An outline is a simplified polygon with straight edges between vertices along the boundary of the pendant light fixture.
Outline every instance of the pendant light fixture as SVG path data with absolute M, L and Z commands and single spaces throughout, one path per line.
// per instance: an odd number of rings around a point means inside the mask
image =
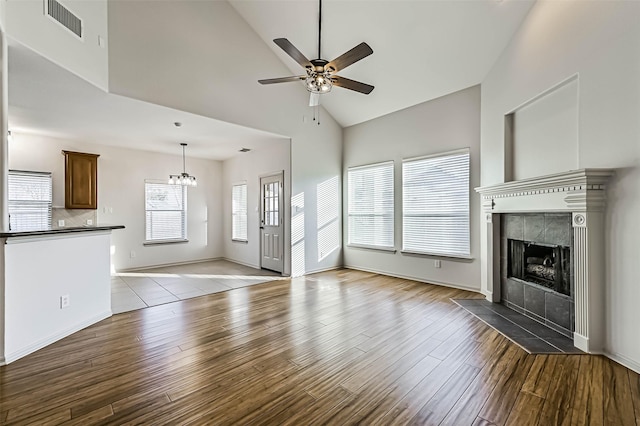
M 187 145 L 187 143 L 179 143 L 182 147 L 183 167 L 183 172 L 178 175 L 170 175 L 168 180 L 168 184 L 176 185 L 191 186 L 197 186 L 197 184 L 195 176 L 191 176 L 186 172 L 185 161 L 185 148 Z

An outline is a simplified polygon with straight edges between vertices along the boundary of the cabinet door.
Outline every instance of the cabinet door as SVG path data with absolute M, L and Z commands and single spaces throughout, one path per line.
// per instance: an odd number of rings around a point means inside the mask
M 97 161 L 98 155 L 66 151 L 63 151 L 65 158 L 65 208 L 70 209 L 97 209 Z

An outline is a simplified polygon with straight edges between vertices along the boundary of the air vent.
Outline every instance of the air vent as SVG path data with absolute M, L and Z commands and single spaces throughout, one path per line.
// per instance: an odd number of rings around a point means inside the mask
M 241 152 L 249 152 L 252 150 L 248 148 L 242 148 L 238 151 Z
M 55 0 L 45 0 L 46 14 L 69 30 L 81 39 L 82 37 L 82 20 L 69 11 L 67 8 Z

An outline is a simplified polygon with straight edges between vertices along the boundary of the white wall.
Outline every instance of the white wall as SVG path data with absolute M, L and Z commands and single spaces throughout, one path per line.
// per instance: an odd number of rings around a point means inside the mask
M 0 2 L 0 28 L 4 33 L 6 30 L 6 1 L 2 2 Z
M 99 154 L 98 165 L 98 223 L 125 225 L 125 230 L 115 230 L 111 238 L 115 250 L 112 254 L 113 267 L 118 270 L 223 257 L 222 234 L 221 182 L 222 172 L 221 161 L 186 158 L 187 171 L 198 178 L 198 187 L 188 188 L 187 203 L 187 227 L 189 243 L 144 246 L 145 228 L 144 181 L 148 179 L 166 180 L 168 176 L 182 171 L 182 159 L 180 155 L 169 155 L 144 151 L 66 141 L 34 135 L 14 134 L 9 149 L 9 167 L 13 169 L 47 171 L 53 172 L 53 205 L 64 207 L 64 158 L 60 151 L 67 150 Z M 135 251 L 135 258 L 130 257 L 131 251 Z M 178 144 L 175 151 L 180 152 Z
M 44 2 L 40 0 L 27 0 L 23 1 L 7 1 L 6 11 L 7 33 L 9 37 L 16 40 L 57 64 L 104 90 L 108 91 L 108 47 L 107 0 L 94 0 L 90 1 L 74 0 L 59 0 L 59 2 L 83 21 L 83 39 L 79 38 L 69 30 L 56 21 L 44 14 Z M 97 44 L 100 36 L 103 45 Z
M 338 191 L 342 186 L 342 129 L 325 113 L 319 126 L 310 121 L 301 125 L 305 127 L 294 132 L 292 139 L 292 197 L 291 206 L 292 240 L 291 259 L 293 276 L 330 269 L 343 264 L 341 245 L 333 250 L 333 235 L 342 233 L 341 195 L 326 190 L 336 179 Z M 330 204 L 329 209 L 326 213 L 330 216 L 337 215 L 336 223 L 331 229 L 321 215 L 326 204 Z M 327 246 L 328 253 L 321 253 L 321 247 Z
M 332 117 L 320 108 L 321 126 L 311 120 L 312 110 L 308 106 L 309 94 L 301 84 L 259 85 L 256 80 L 281 75 L 291 75 L 289 71 L 233 8 L 224 1 L 186 1 L 109 2 L 109 50 L 110 90 L 114 93 L 285 136 L 291 139 L 291 194 L 305 197 L 305 213 L 293 218 L 285 217 L 304 229 L 303 244 L 296 245 L 295 260 L 294 275 L 339 266 L 341 262 L 340 250 L 335 251 L 321 259 L 317 254 L 321 230 L 317 220 L 318 203 L 316 197 L 318 185 L 341 174 L 342 129 Z M 291 247 L 286 247 L 285 262 L 291 263 Z
M 513 114 L 513 126 L 512 159 L 513 181 L 543 175 L 563 172 L 576 169 L 578 161 L 578 111 L 577 107 L 578 99 L 578 83 L 577 78 L 573 78 L 519 108 Z
M 613 358 L 640 372 L 640 341 L 636 325 L 640 322 L 640 311 L 637 307 L 640 296 L 635 262 L 640 256 L 638 245 L 640 207 L 640 95 L 640 2 L 537 1 L 522 26 L 482 84 L 482 186 L 503 182 L 505 178 L 504 114 L 574 75 L 578 74 L 578 168 L 617 168 L 617 174 L 609 186 L 606 225 L 606 282 L 607 338 L 606 349 Z
M 3 281 L 5 289 L 4 309 L 5 315 L 1 324 L 5 330 L 5 352 L 0 354 L 0 359 L 4 355 L 5 361 L 10 362 L 105 318 L 111 316 L 111 297 L 109 266 L 110 232 L 91 232 L 27 238 L 9 238 L 6 243 L 2 240 L 2 255 L 5 266 Z M 61 309 L 60 298 L 68 294 L 70 302 L 68 307 Z
M 344 231 L 344 262 L 346 266 L 478 291 L 480 287 L 479 237 L 480 233 L 477 219 L 479 214 L 479 198 L 473 190 L 480 183 L 480 86 L 475 86 L 435 100 L 417 105 L 344 130 L 343 174 L 350 167 L 392 160 L 395 166 L 394 184 L 395 240 L 396 253 L 367 249 L 348 247 L 348 232 Z M 401 171 L 402 159 L 439 153 L 469 147 L 471 156 L 470 197 L 471 261 L 442 258 L 442 268 L 434 268 L 434 257 L 400 254 L 402 230 L 402 188 Z M 348 205 L 346 181 L 343 185 L 343 204 Z M 343 215 L 343 223 L 348 223 L 346 208 Z
M 268 174 L 284 171 L 284 200 L 290 196 L 290 142 L 286 140 L 278 143 L 274 143 L 267 149 L 254 150 L 246 153 L 242 153 L 222 163 L 222 197 L 221 201 L 223 222 L 222 239 L 223 237 L 224 258 L 260 269 L 260 217 L 259 213 L 260 199 L 260 192 L 259 177 Z M 232 207 L 232 185 L 243 182 L 247 183 L 247 242 L 231 241 L 232 221 L 231 217 Z M 289 224 L 285 224 L 286 230 L 290 229 Z M 283 242 L 288 239 L 284 238 Z

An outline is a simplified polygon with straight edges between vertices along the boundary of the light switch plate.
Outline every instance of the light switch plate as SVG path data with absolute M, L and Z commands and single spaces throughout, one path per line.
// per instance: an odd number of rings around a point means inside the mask
M 65 220 L 61 220 L 63 219 L 59 220 L 58 221 L 58 226 L 60 227 L 64 227 L 65 225 Z

